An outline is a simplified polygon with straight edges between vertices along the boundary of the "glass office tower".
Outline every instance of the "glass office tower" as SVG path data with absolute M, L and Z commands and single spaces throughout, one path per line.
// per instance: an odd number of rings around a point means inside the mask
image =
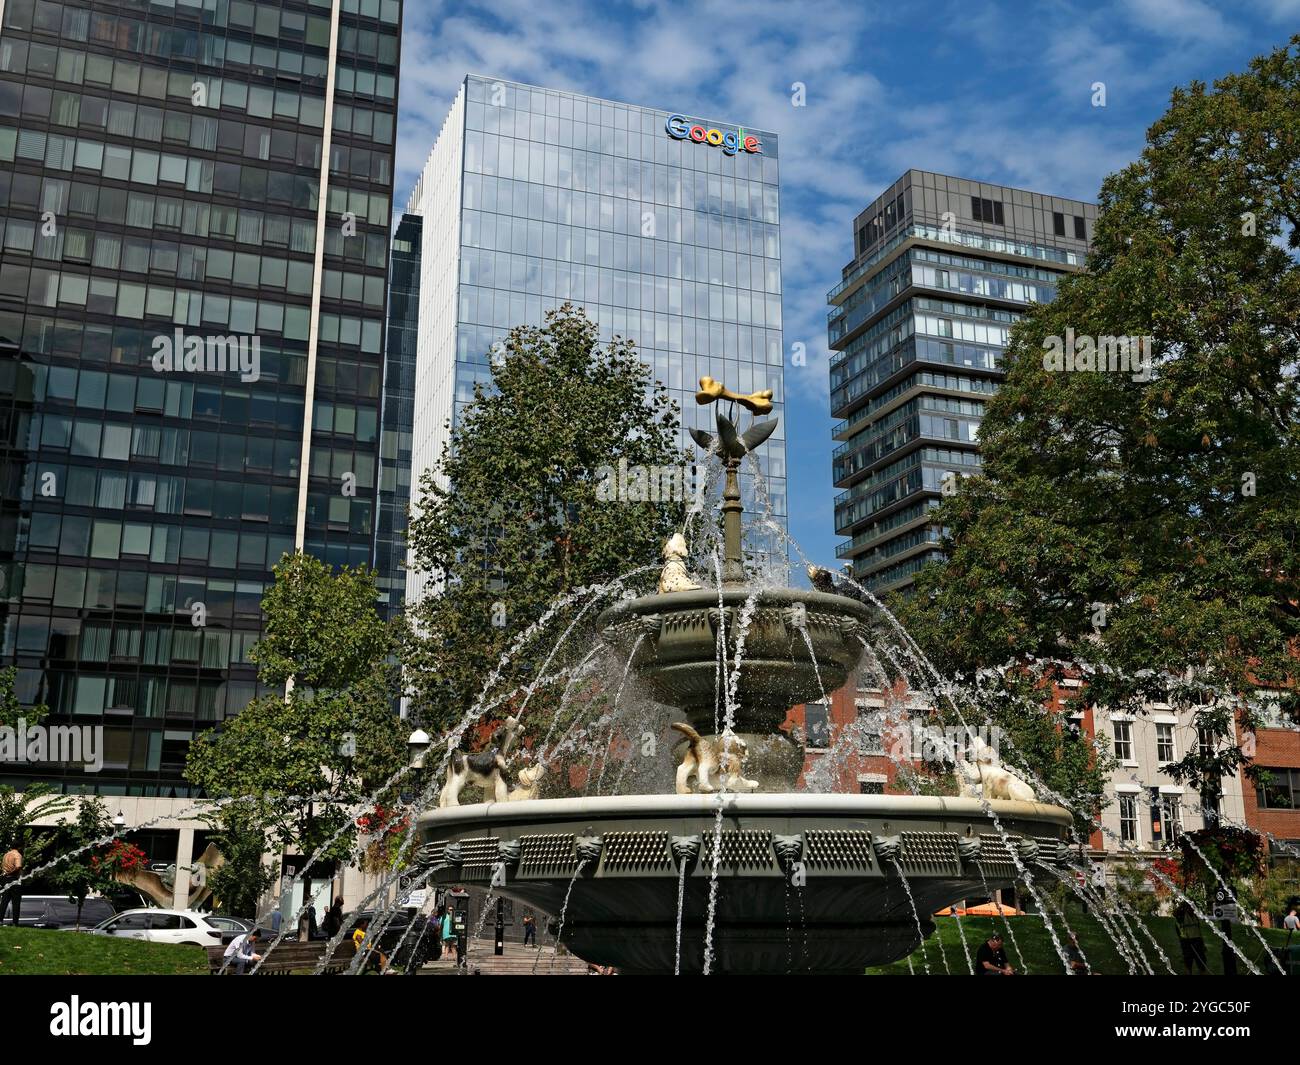
M 406 533 L 411 475 L 411 445 L 418 324 L 421 221 L 416 215 L 403 214 L 392 240 L 385 368 L 382 402 L 378 510 L 376 528 L 375 565 L 383 609 L 391 615 L 400 611 L 405 599 L 406 565 Z
M 113 795 L 186 795 L 181 769 L 194 733 L 238 712 L 258 690 L 248 651 L 260 635 L 260 600 L 279 557 L 297 547 L 335 564 L 369 562 L 373 548 L 385 305 L 401 13 L 401 0 L 6 0 L 0 37 L 0 408 L 4 421 L 0 547 L 3 662 L 17 665 L 20 699 L 49 704 L 58 722 L 104 727 L 105 766 L 90 777 L 79 766 L 0 766 L 6 784 L 40 777 Z
M 475 381 L 490 381 L 489 350 L 513 325 L 540 325 L 545 311 L 569 301 L 582 306 L 600 326 L 602 337 L 629 336 L 682 407 L 682 447 L 691 446 L 685 427 L 712 425 L 713 412 L 692 400 L 700 376 L 709 375 L 744 393 L 771 387 L 779 416 L 783 407 L 781 299 L 777 136 L 738 125 L 471 75 L 466 77 L 406 208 L 423 219 L 419 333 L 412 450 L 412 484 L 438 460 L 447 436 L 444 426 L 472 396 Z M 770 496 L 777 521 L 786 521 L 784 420 L 763 450 Z M 424 576 L 411 573 L 407 594 L 420 595 Z
M 837 556 L 850 561 L 854 577 L 879 592 L 908 589 L 921 566 L 940 557 L 942 529 L 929 518 L 941 497 L 945 476 L 962 476 L 979 469 L 978 429 L 986 399 L 997 389 L 1002 373 L 999 362 L 1011 326 L 1029 303 L 1052 300 L 1061 275 L 1082 268 L 1096 213 L 1094 204 L 911 169 L 854 220 L 855 259 L 843 268 L 842 281 L 828 294 L 831 409 L 835 418 L 834 484 L 844 490 L 835 499 L 836 532 L 851 538 L 838 545 Z

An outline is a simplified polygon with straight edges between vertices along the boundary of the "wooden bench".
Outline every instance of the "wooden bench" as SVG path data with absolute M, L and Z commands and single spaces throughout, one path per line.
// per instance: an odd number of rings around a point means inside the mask
M 329 941 L 320 940 L 301 942 L 285 938 L 265 957 L 267 944 L 259 943 L 254 951 L 265 956 L 264 961 L 256 968 L 259 975 L 282 975 L 304 970 L 314 972 L 324 956 Z M 345 971 L 355 957 L 355 948 L 350 940 L 344 940 L 338 944 L 328 962 L 321 971 L 327 975 Z M 225 946 L 205 947 L 208 957 L 210 974 L 220 974 L 224 966 L 226 975 L 235 975 L 235 966 L 225 964 Z M 250 965 L 246 974 L 251 973 L 254 965 Z

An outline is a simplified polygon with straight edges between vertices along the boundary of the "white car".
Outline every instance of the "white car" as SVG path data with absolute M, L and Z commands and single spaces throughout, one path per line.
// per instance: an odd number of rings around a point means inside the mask
M 208 921 L 207 915 L 196 911 L 151 908 L 125 910 L 91 929 L 92 934 L 154 942 L 201 946 L 220 946 L 222 942 L 222 931 Z

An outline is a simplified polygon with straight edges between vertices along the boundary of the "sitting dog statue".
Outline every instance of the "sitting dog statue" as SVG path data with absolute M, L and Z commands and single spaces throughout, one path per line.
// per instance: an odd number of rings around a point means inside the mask
M 973 746 L 974 763 L 959 759 L 957 763 L 958 782 L 963 794 L 968 794 L 988 800 L 1010 800 L 1028 802 L 1035 802 L 1037 797 L 1032 787 L 1011 770 L 1000 764 L 993 748 L 981 740 L 976 740 Z
M 514 744 L 518 729 L 518 719 L 508 716 L 500 734 L 502 738 L 500 743 L 487 751 L 471 754 L 456 750 L 452 752 L 446 780 L 440 794 L 439 807 L 458 806 L 460 793 L 467 784 L 475 784 L 481 787 L 488 801 L 504 802 L 508 800 L 508 789 L 505 776 L 506 758 Z
M 658 590 L 660 594 L 672 592 L 696 590 L 700 588 L 699 584 L 691 580 L 685 565 L 688 549 L 683 535 L 679 532 L 672 535 L 665 544 L 662 552 L 665 562 L 658 583 Z
M 538 798 L 540 790 L 540 782 L 546 771 L 545 763 L 538 762 L 519 770 L 518 776 L 519 786 L 509 792 L 508 801 L 532 800 Z
M 747 749 L 745 741 L 734 734 L 724 737 L 716 736 L 702 737 L 690 724 L 675 722 L 670 726 L 687 737 L 689 744 L 676 775 L 676 793 L 691 794 L 690 781 L 694 776 L 699 793 L 712 793 L 722 789 L 733 791 L 755 791 L 759 786 L 758 782 L 741 776 L 741 764 Z

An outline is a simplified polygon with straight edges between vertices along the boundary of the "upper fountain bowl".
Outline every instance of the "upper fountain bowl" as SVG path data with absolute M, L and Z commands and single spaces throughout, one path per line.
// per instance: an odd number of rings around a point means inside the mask
M 603 611 L 596 623 L 605 642 L 630 659 L 630 668 L 657 701 L 681 708 L 692 725 L 702 733 L 714 733 L 715 712 L 721 703 L 719 680 L 719 626 L 722 630 L 728 673 L 735 663 L 737 641 L 750 595 L 755 599 L 745 634 L 735 692 L 733 729 L 740 733 L 775 733 L 794 704 L 817 700 L 841 687 L 861 655 L 873 612 L 866 604 L 832 593 L 794 589 L 753 590 L 742 586 L 658 594 L 623 601 Z

